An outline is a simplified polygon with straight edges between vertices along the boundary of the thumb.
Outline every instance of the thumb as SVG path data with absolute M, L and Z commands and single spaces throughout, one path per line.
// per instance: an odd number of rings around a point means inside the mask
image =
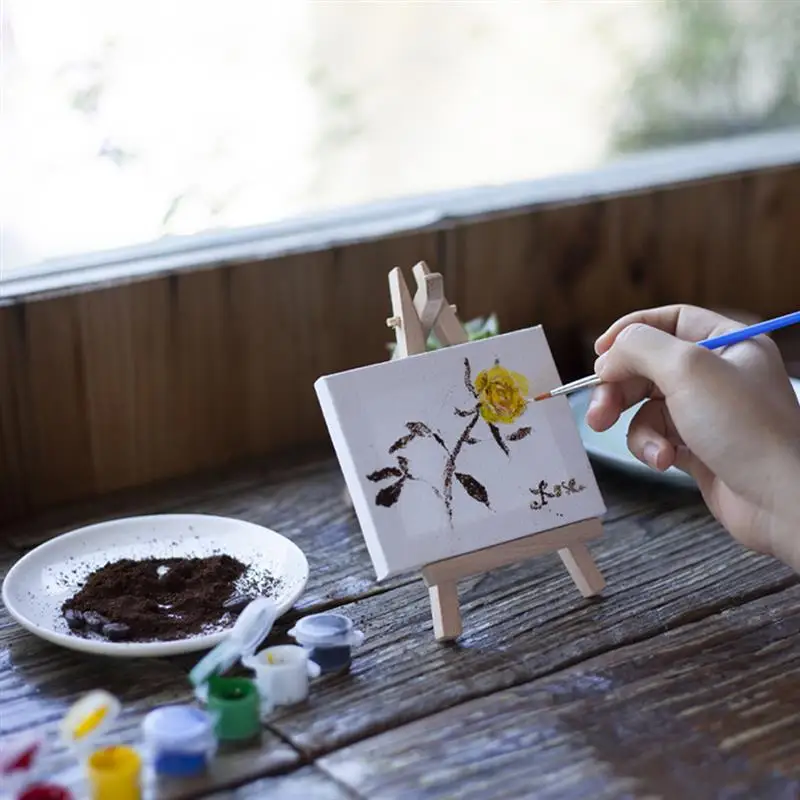
M 635 323 L 626 327 L 617 337 L 610 349 L 595 361 L 595 373 L 606 382 L 617 382 L 636 377 L 643 377 L 654 383 L 666 396 L 675 390 L 687 375 L 709 368 L 708 360 L 717 361 L 716 357 L 706 349 L 677 338 L 659 329 L 640 323 Z

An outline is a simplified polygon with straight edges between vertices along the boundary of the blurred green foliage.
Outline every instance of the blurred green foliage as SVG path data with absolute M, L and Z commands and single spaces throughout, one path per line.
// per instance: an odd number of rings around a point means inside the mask
M 800 123 L 800 1 L 792 0 L 664 0 L 657 6 L 661 44 L 636 65 L 628 96 L 628 105 L 618 121 L 613 142 L 615 149 L 622 152 L 783 127 Z

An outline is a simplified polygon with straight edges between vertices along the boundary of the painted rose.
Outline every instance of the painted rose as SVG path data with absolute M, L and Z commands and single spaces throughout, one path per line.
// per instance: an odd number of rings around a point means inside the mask
M 490 368 L 482 371 L 477 375 L 474 384 L 478 397 L 481 415 L 485 421 L 491 424 L 512 424 L 526 411 L 529 389 L 527 379 L 521 374 L 511 371 L 497 363 Z

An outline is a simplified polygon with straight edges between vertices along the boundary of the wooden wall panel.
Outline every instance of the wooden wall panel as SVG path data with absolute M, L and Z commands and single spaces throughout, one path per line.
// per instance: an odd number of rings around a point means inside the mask
M 180 355 L 175 344 L 177 338 L 173 318 L 175 291 L 174 281 L 161 279 L 132 284 L 113 289 L 129 307 L 130 333 L 132 345 L 131 360 L 127 363 L 135 396 L 128 408 L 135 416 L 126 427 L 136 439 L 132 448 L 136 465 L 136 483 L 146 483 L 182 473 L 185 468 L 184 453 L 182 449 L 183 434 L 181 427 L 180 394 L 177 388 L 178 375 L 175 362 Z M 105 345 L 111 359 L 116 348 L 109 344 Z M 118 487 L 125 485 L 121 480 L 126 471 L 122 467 Z M 190 414 L 191 406 L 184 410 Z
M 743 181 L 748 189 L 745 215 L 743 221 L 744 240 L 743 269 L 739 271 L 739 284 L 749 301 L 763 309 L 772 308 L 777 297 L 783 300 L 782 310 L 794 310 L 800 305 L 800 169 L 785 173 L 771 172 L 749 176 Z
M 73 298 L 79 325 L 76 358 L 80 360 L 84 387 L 82 412 L 87 420 L 89 460 L 81 459 L 80 463 L 90 469 L 93 491 L 102 493 L 136 483 L 142 474 L 138 467 L 138 435 L 137 379 L 141 365 L 137 363 L 133 339 L 131 294 L 116 288 L 84 293 Z
M 317 414 L 313 383 L 317 376 L 314 353 L 317 348 L 323 349 L 327 357 L 336 358 L 337 343 L 333 335 L 336 312 L 330 304 L 330 274 L 334 264 L 333 253 L 327 252 L 286 258 L 275 264 L 253 264 L 235 267 L 231 272 L 230 300 L 234 329 L 232 356 L 241 376 L 237 397 L 232 399 L 232 407 L 236 408 L 244 424 L 244 435 L 240 449 L 246 456 L 254 456 L 322 438 L 321 420 Z
M 214 468 L 243 459 L 268 456 L 328 439 L 312 386 L 317 376 L 385 359 L 392 335 L 384 322 L 390 311 L 386 274 L 394 266 L 409 268 L 422 258 L 444 274 L 448 294 L 464 319 L 496 311 L 504 331 L 544 323 L 563 376 L 581 369 L 586 340 L 618 316 L 634 308 L 669 302 L 690 302 L 774 314 L 800 306 L 800 167 L 795 166 L 567 204 L 542 207 L 303 254 L 196 270 L 0 307 L 0 520 L 14 518 L 57 503 Z
M 81 330 L 77 295 L 28 304 L 24 308 L 24 349 L 19 364 L 22 370 L 14 384 L 20 395 L 20 403 L 28 408 L 28 429 L 22 432 L 21 441 L 29 456 L 30 472 L 27 479 L 30 499 L 34 506 L 63 502 L 94 490 L 92 476 L 91 434 L 84 361 L 81 351 Z M 118 342 L 108 339 L 108 346 L 116 349 Z
M 457 269 L 459 273 L 456 301 L 462 318 L 469 319 L 496 310 L 502 313 L 502 325 L 508 329 L 516 329 L 542 321 L 540 314 L 548 296 L 552 295 L 550 275 L 540 270 L 541 264 L 537 256 L 539 241 L 537 220 L 529 215 L 516 215 L 481 221 L 457 228 L 456 237 L 458 252 Z
M 741 309 L 748 301 L 748 295 L 740 289 L 747 282 L 742 272 L 742 199 L 743 183 L 740 177 L 700 184 L 691 192 L 672 193 L 665 191 L 659 193 L 657 199 L 658 237 L 657 248 L 660 267 L 655 273 L 654 302 L 659 305 L 676 302 L 691 302 L 699 305 Z
M 28 428 L 23 409 L 20 405 L 20 399 L 23 393 L 19 391 L 18 382 L 22 380 L 23 371 L 19 365 L 21 333 L 19 323 L 23 310 L 21 306 L 17 308 L 6 309 L 6 313 L 0 313 L 0 390 L 0 520 L 21 515 L 30 505 L 28 490 L 30 470 L 27 463 L 29 448 L 22 442 L 23 432 Z

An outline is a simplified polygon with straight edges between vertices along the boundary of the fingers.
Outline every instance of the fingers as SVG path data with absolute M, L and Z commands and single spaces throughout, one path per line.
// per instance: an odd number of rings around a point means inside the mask
M 628 434 L 628 445 L 632 454 L 645 464 L 661 472 L 674 467 L 692 476 L 698 485 L 703 496 L 710 505 L 711 491 L 715 477 L 713 472 L 682 442 L 664 400 L 651 400 L 643 405 L 632 421 Z
M 644 378 L 634 378 L 617 383 L 602 384 L 594 390 L 591 402 L 586 415 L 587 422 L 595 431 L 600 432 L 606 431 L 616 423 L 622 413 L 652 395 L 653 385 L 650 381 Z
M 630 451 L 638 459 L 652 468 L 662 472 L 674 465 L 676 457 L 676 446 L 672 443 L 676 438 L 676 432 L 668 414 L 663 400 L 651 400 L 644 404 L 635 415 L 628 430 L 627 443 Z
M 610 350 L 598 357 L 595 363 L 595 373 L 606 382 L 621 382 L 636 378 L 643 378 L 651 381 L 655 388 L 666 397 L 689 394 L 696 392 L 712 393 L 736 380 L 737 370 L 732 364 L 707 349 L 676 338 L 658 329 L 643 324 L 633 323 L 621 332 Z
M 711 311 L 689 305 L 673 305 L 638 311 L 624 316 L 611 325 L 608 330 L 599 337 L 595 344 L 595 350 L 598 355 L 606 352 L 625 328 L 633 324 L 644 324 L 658 329 L 689 342 L 697 342 L 717 335 L 744 327 L 742 324 Z

